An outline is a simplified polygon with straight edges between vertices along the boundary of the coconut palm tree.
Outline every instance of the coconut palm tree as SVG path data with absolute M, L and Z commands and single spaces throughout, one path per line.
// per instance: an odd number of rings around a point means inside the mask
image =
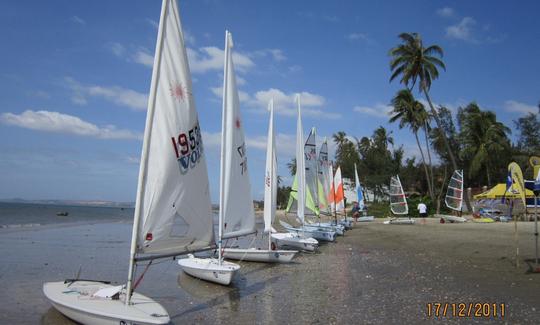
M 392 74 L 390 78 L 390 82 L 399 77 L 401 83 L 411 90 L 418 84 L 418 90 L 424 94 L 429 105 L 433 116 L 440 130 L 442 130 L 440 120 L 429 95 L 429 91 L 433 80 L 437 79 L 439 75 L 439 68 L 446 69 L 444 62 L 439 58 L 443 58 L 443 51 L 441 47 L 437 45 L 432 45 L 425 48 L 421 37 L 418 33 L 403 33 L 398 36 L 402 43 L 391 49 L 389 53 L 392 58 L 390 64 Z M 452 163 L 454 169 L 458 169 L 455 158 L 453 154 L 446 138 L 442 135 L 447 150 L 451 159 Z
M 418 136 L 418 131 L 426 126 L 429 118 L 423 104 L 416 100 L 409 89 L 403 89 L 398 92 L 392 100 L 393 109 L 389 122 L 393 123 L 399 121 L 399 128 L 409 127 L 414 135 L 420 152 L 428 186 L 429 194 L 433 202 L 435 200 L 433 186 L 433 174 L 429 172 L 425 159 L 424 152 Z M 428 148 L 427 149 L 429 152 L 429 143 L 427 143 Z
M 287 168 L 288 168 L 291 175 L 291 176 L 295 176 L 296 174 L 296 158 L 292 158 L 290 162 L 288 163 L 287 164 Z

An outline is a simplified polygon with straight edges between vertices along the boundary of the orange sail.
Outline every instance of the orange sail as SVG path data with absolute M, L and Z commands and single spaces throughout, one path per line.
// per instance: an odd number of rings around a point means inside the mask
M 339 211 L 344 210 L 345 206 L 344 201 L 345 196 L 344 194 L 343 183 L 341 175 L 341 169 L 342 168 L 338 167 L 335 174 L 334 179 L 333 185 L 335 184 L 334 204 L 336 205 L 336 211 Z

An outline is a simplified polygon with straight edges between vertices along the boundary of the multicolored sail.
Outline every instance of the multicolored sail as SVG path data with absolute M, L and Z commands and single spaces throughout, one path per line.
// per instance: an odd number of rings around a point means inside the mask
M 332 212 L 328 201 L 328 196 L 330 189 L 329 172 L 328 147 L 326 138 L 324 138 L 319 151 L 318 162 L 318 167 L 319 193 L 318 197 L 319 201 L 319 211 L 329 214 Z
M 408 214 L 408 206 L 405 194 L 400 180 L 398 175 L 391 177 L 390 184 L 390 208 L 393 214 L 402 215 Z
M 338 167 L 335 174 L 333 184 L 334 182 L 335 190 L 334 201 L 335 207 L 335 211 L 341 211 L 345 209 L 345 198 L 340 166 L 338 166 Z
M 445 199 L 445 203 L 447 207 L 453 210 L 458 211 L 462 211 L 463 201 L 463 170 L 455 170 L 449 182 Z
M 314 127 L 313 127 L 310 132 L 304 146 L 305 162 L 306 191 L 307 195 L 312 198 L 313 204 L 311 207 L 307 206 L 311 210 L 317 215 L 319 214 L 319 207 L 318 209 L 319 201 L 318 196 L 319 192 L 318 185 L 318 175 L 317 171 L 318 167 L 318 163 L 316 149 L 316 131 Z
M 360 210 L 363 210 L 365 205 L 364 201 L 364 197 L 362 188 L 360 183 L 358 174 L 356 164 L 354 164 L 355 168 L 355 191 L 356 189 L 358 203 Z

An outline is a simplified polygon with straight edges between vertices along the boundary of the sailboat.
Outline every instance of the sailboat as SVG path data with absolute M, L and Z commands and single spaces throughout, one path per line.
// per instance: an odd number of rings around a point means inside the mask
M 170 322 L 169 314 L 158 302 L 134 291 L 142 279 L 143 271 L 138 280 L 134 281 L 137 265 L 149 267 L 153 260 L 211 249 L 214 245 L 214 236 L 207 170 L 198 118 L 192 94 L 192 86 L 178 8 L 176 0 L 163 0 L 157 39 L 140 166 L 130 252 L 127 285 L 113 286 L 107 282 L 76 279 L 45 283 L 43 287 L 44 294 L 56 309 L 71 319 L 83 324 L 166 324 Z
M 336 236 L 336 232 L 314 227 L 305 227 L 306 224 L 305 219 L 305 208 L 306 190 L 305 159 L 303 135 L 303 130 L 301 120 L 300 98 L 297 94 L 296 99 L 298 115 L 297 120 L 297 132 L 296 155 L 296 175 L 295 179 L 296 185 L 296 189 L 293 187 L 291 192 L 296 190 L 297 212 L 297 217 L 301 224 L 301 227 L 294 227 L 280 219 L 280 223 L 288 232 L 300 234 L 320 240 L 327 241 L 334 241 Z
M 441 219 L 441 223 L 448 222 L 455 223 L 453 222 L 462 223 L 468 221 L 461 216 L 463 204 L 463 170 L 455 170 L 453 174 L 450 179 L 447 190 L 445 198 L 445 203 L 447 207 L 453 210 L 458 212 L 460 216 L 446 215 L 438 215 Z
M 181 259 L 177 262 L 187 274 L 209 281 L 225 285 L 230 284 L 234 273 L 240 269 L 240 265 L 223 260 L 223 240 L 233 238 L 250 235 L 256 232 L 253 202 L 251 198 L 251 188 L 248 171 L 246 151 L 243 129 L 239 109 L 239 102 L 231 50 L 233 46 L 232 35 L 226 30 L 225 37 L 225 53 L 222 125 L 220 175 L 220 189 L 218 233 L 218 258 L 201 258 L 190 255 L 185 259 Z
M 313 126 L 305 144 L 304 149 L 306 160 L 306 187 L 308 195 L 314 200 L 311 203 L 312 209 L 318 219 L 318 223 L 310 220 L 306 218 L 304 227 L 315 228 L 320 230 L 333 231 L 338 235 L 344 235 L 345 227 L 335 221 L 331 222 L 321 222 L 320 201 L 325 201 L 320 198 L 320 191 L 322 187 L 319 180 L 319 174 L 318 170 L 319 164 L 316 151 L 316 130 Z
M 408 215 L 408 206 L 405 194 L 400 180 L 398 175 L 391 177 L 390 186 L 390 208 L 393 214 L 398 215 Z M 405 218 L 392 218 L 389 220 L 384 222 L 384 224 L 413 224 L 416 222 L 410 218 Z
M 331 208 L 333 208 L 334 218 L 334 224 L 339 224 L 342 227 L 352 228 L 352 221 L 347 219 L 345 212 L 345 195 L 343 186 L 343 182 L 341 174 L 341 169 L 339 165 L 335 174 L 331 178 L 330 182 L 331 182 L 329 198 Z M 337 215 L 338 211 L 343 211 L 344 218 L 340 219 L 338 223 Z M 332 175 L 333 171 L 332 167 L 330 165 L 329 174 Z
M 265 176 L 265 192 L 264 217 L 265 227 L 264 231 L 268 237 L 268 249 L 263 249 L 251 248 L 247 249 L 237 248 L 225 248 L 223 251 L 223 256 L 228 259 L 262 262 L 274 262 L 285 263 L 290 262 L 299 251 L 272 249 L 271 234 L 273 229 L 272 225 L 276 210 L 277 194 L 277 160 L 275 152 L 273 116 L 273 100 L 269 102 L 270 117 L 267 144 Z M 235 83 L 230 83 L 228 91 L 233 93 L 237 98 L 237 91 L 235 87 Z M 244 200 L 251 203 L 251 190 L 247 193 L 243 194 Z M 239 109 L 236 107 L 230 110 L 235 113 L 235 116 L 239 116 Z M 229 57 L 230 67 L 230 71 L 226 74 L 232 74 L 232 58 Z M 228 190 L 234 190 L 232 187 Z M 255 218 L 254 214 L 250 215 Z M 233 103 L 238 105 L 238 102 Z
M 357 198 L 360 210 L 360 211 L 364 211 L 365 205 L 365 199 L 362 188 L 360 183 L 357 168 L 355 163 L 355 189 L 357 194 Z M 372 221 L 374 220 L 374 216 L 362 216 L 357 219 L 358 222 L 367 222 Z

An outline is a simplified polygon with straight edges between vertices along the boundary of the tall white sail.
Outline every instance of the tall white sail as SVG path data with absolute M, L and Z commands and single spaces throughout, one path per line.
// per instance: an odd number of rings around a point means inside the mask
M 390 205 L 391 211 L 395 214 L 401 215 L 408 214 L 408 206 L 405 194 L 401 183 L 398 175 L 391 177 L 390 186 Z
M 211 206 L 207 169 L 198 118 L 192 93 L 192 85 L 178 8 L 175 0 L 165 1 L 160 22 L 153 68 L 137 194 L 133 236 L 136 240 L 136 251 L 140 253 L 175 254 L 198 250 L 211 246 L 214 242 Z
M 450 180 L 445 198 L 445 203 L 447 207 L 453 210 L 458 211 L 462 211 L 463 195 L 463 170 L 455 170 Z
M 270 116 L 267 141 L 266 160 L 265 174 L 264 211 L 264 222 L 265 226 L 264 231 L 270 233 L 272 229 L 272 225 L 274 221 L 276 211 L 277 187 L 277 163 L 275 151 L 274 124 L 273 119 L 274 114 L 273 103 L 273 99 L 269 103 Z
M 304 148 L 303 131 L 301 119 L 301 115 L 300 94 L 296 95 L 297 113 L 298 113 L 297 120 L 296 148 L 296 170 L 297 192 L 297 200 L 298 204 L 297 209 L 297 216 L 303 225 L 304 224 L 305 206 L 305 161 Z
M 242 120 L 240 114 L 240 107 L 232 54 L 233 43 L 231 34 L 226 32 L 224 80 L 223 93 L 223 108 L 221 162 L 220 203 L 220 216 L 222 220 L 223 233 L 221 238 L 230 238 L 255 233 L 255 217 L 247 161 L 247 157 Z
M 358 203 L 360 210 L 363 210 L 364 206 L 364 197 L 357 170 L 356 164 L 354 164 L 355 168 L 355 188 L 356 190 Z
M 320 211 L 329 214 L 331 213 L 330 205 L 328 201 L 328 196 L 330 189 L 329 172 L 328 147 L 326 138 L 324 138 L 319 151 L 318 160 L 318 169 L 319 193 L 318 197 L 319 201 L 319 207 Z
M 341 168 L 339 165 L 334 176 L 334 181 L 333 181 L 335 188 L 334 200 L 335 204 L 335 211 L 341 211 L 345 209 L 345 198 L 343 184 L 341 173 Z
M 305 163 L 306 193 L 308 192 L 313 201 L 310 207 L 308 204 L 308 208 L 312 209 L 317 216 L 319 214 L 318 183 L 318 165 L 316 147 L 316 131 L 313 126 L 304 145 Z

